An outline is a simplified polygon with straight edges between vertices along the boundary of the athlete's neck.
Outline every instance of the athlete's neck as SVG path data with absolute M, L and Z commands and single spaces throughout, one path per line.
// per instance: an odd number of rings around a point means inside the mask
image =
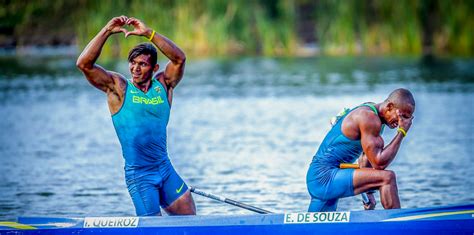
M 147 93 L 147 92 L 150 88 L 152 84 L 152 79 L 151 78 L 144 81 L 140 82 L 136 82 L 132 80 L 133 84 L 139 89 L 145 93 Z
M 378 116 L 380 119 L 382 123 L 383 124 L 387 124 L 387 123 L 383 115 L 385 111 L 386 107 L 386 103 L 384 102 L 380 103 L 378 103 L 374 105 L 378 112 Z
M 376 103 L 378 104 L 373 104 L 377 111 L 379 117 L 380 117 L 380 113 L 381 114 L 383 110 L 382 111 L 381 103 Z

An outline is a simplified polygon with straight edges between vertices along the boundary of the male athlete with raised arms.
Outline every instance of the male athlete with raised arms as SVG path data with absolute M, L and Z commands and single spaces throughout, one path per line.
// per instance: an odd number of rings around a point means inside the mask
M 172 166 L 167 153 L 167 128 L 172 100 L 173 91 L 183 76 L 186 58 L 184 53 L 170 40 L 151 29 L 138 19 L 121 16 L 112 18 L 91 41 L 82 52 L 77 61 L 77 66 L 92 85 L 106 93 L 108 105 L 116 132 L 122 147 L 123 156 L 125 160 L 125 175 L 126 183 L 138 216 L 161 215 L 160 205 L 169 215 L 195 215 L 196 211 L 194 202 L 188 187 Z M 129 67 L 132 78 L 128 80 L 122 75 L 116 72 L 109 71 L 96 64 L 97 60 L 106 41 L 110 36 L 118 33 L 124 33 L 126 37 L 133 35 L 145 37 L 154 44 L 145 43 L 135 46 L 130 52 L 128 57 Z M 152 75 L 160 69 L 157 60 L 157 51 L 155 46 L 170 60 L 163 72 Z M 133 26 L 133 31 L 128 31 L 123 27 L 127 25 Z
M 386 209 L 400 208 L 400 203 L 395 175 L 393 171 L 385 170 L 394 159 L 405 136 L 411 125 L 415 108 L 415 102 L 411 92 L 405 89 L 397 89 L 392 92 L 385 101 L 377 104 L 371 103 L 365 103 L 350 110 L 338 118 L 321 144 L 310 165 L 307 175 L 307 185 L 311 200 L 308 211 L 312 212 L 321 211 L 336 211 L 337 203 L 339 198 L 352 196 L 373 190 L 379 190 L 382 206 Z M 385 124 L 392 129 L 398 127 L 396 135 L 388 145 L 384 147 L 384 141 L 380 135 Z M 352 163 L 364 153 L 359 162 L 361 169 L 340 169 L 340 163 Z M 375 205 L 375 199 L 372 193 L 368 194 L 370 203 L 365 205 L 365 209 L 373 209 Z

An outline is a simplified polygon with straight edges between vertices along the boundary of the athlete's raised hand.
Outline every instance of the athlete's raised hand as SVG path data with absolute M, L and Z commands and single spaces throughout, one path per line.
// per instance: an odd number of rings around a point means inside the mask
M 126 37 L 133 35 L 149 37 L 151 35 L 152 31 L 151 29 L 146 26 L 143 22 L 135 18 L 131 17 L 129 17 L 126 23 L 134 28 L 134 30 L 126 33 L 125 36 Z
M 122 15 L 122 16 L 112 18 L 106 25 L 105 28 L 108 31 L 112 33 L 118 33 L 122 32 L 125 34 L 127 34 L 127 30 L 122 27 L 127 24 L 128 18 L 128 17 Z

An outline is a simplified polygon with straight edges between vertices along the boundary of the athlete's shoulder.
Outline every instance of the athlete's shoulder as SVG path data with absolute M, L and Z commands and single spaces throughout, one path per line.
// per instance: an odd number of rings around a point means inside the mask
M 160 72 L 155 75 L 154 74 L 154 79 L 155 79 L 161 83 L 161 84 L 165 89 L 167 92 L 169 89 L 169 87 L 166 81 L 166 79 L 164 73 L 165 72 Z
M 114 80 L 114 81 L 116 80 L 120 80 L 121 82 L 125 82 L 126 84 L 127 78 L 126 80 L 125 76 L 120 73 L 113 71 L 108 71 L 110 75 Z
M 156 80 L 164 80 L 165 79 L 164 74 L 164 72 L 162 71 L 157 73 L 153 76 Z
M 362 118 L 375 119 L 381 120 L 378 117 L 378 115 L 371 107 L 367 106 L 360 106 L 355 110 L 357 115 L 358 115 Z
M 378 115 L 369 107 L 361 107 L 358 112 L 357 118 L 356 119 L 359 124 L 360 129 L 376 133 L 380 132 L 382 124 L 382 123 Z
M 121 74 L 117 72 L 113 71 L 109 71 L 109 73 L 112 79 L 113 83 L 113 92 L 116 93 L 123 93 L 126 91 L 127 85 L 127 79 Z

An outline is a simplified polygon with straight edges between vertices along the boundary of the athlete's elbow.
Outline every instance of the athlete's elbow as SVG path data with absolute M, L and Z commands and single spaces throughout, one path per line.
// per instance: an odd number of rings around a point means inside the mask
M 384 169 L 388 167 L 388 163 L 384 162 L 379 160 L 380 161 L 375 161 L 372 165 L 373 168 L 377 170 L 386 170 Z
M 79 70 L 83 71 L 87 71 L 87 70 L 91 69 L 92 66 L 83 59 L 80 56 L 76 62 L 76 66 Z
M 76 62 L 76 66 L 79 70 L 84 71 L 86 68 L 85 62 L 84 64 L 79 58 Z
M 186 61 L 186 57 L 184 53 L 176 59 L 175 63 L 180 65 L 184 65 Z
M 377 170 L 386 170 L 384 169 L 388 166 L 386 165 L 374 165 L 373 168 Z

